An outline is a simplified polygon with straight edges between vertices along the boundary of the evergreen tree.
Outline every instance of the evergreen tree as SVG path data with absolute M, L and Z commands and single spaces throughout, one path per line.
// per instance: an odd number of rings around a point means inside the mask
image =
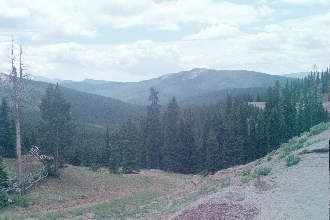
M 289 82 L 287 80 L 287 82 L 284 89 L 283 90 L 283 97 L 281 103 L 281 107 L 283 110 L 284 122 L 285 130 L 281 132 L 283 132 L 285 136 L 284 137 L 285 140 L 287 140 L 295 135 L 295 125 L 296 111 L 296 107 L 294 102 L 293 101 L 292 93 L 290 90 L 289 86 Z
M 139 148 L 139 163 L 141 168 L 147 168 L 147 160 L 148 154 L 147 139 L 148 135 L 147 122 L 146 118 L 143 118 L 139 123 L 139 130 L 138 134 L 139 142 L 138 146 Z
M 5 172 L 5 167 L 3 163 L 1 156 L 0 159 L 0 192 L 2 187 L 7 187 L 8 185 L 8 175 L 6 171 Z
M 42 149 L 54 157 L 55 167 L 55 172 L 57 172 L 59 167 L 64 163 L 64 150 L 68 148 L 72 145 L 72 139 L 74 126 L 71 120 L 70 105 L 64 98 L 57 83 L 57 86 L 50 85 L 47 89 L 45 95 L 42 97 L 40 107 L 42 119 L 41 124 L 42 131 L 41 129 L 42 136 L 40 142 Z
M 138 138 L 137 133 L 137 129 L 136 127 L 131 120 L 128 120 L 122 129 L 123 129 L 123 132 L 124 136 L 122 142 L 123 142 L 121 146 L 122 150 L 122 163 L 121 163 L 123 170 L 124 173 L 132 173 L 138 171 L 139 171 L 138 151 L 137 146 Z
M 180 172 L 183 173 L 196 173 L 198 170 L 199 166 L 198 161 L 199 161 L 198 148 L 195 138 L 194 130 L 195 122 L 194 116 L 192 110 L 185 110 L 183 114 L 182 118 L 180 121 L 180 128 L 179 135 L 181 143 L 180 145 L 182 148 L 178 153 L 178 159 L 181 163 L 181 168 Z
M 122 129 L 118 129 L 113 132 L 110 139 L 109 159 L 108 167 L 111 172 L 114 173 L 118 173 L 121 164 L 122 158 L 122 154 L 121 150 L 123 137 L 124 137 L 122 133 Z
M 145 139 L 146 149 L 146 166 L 149 168 L 156 168 L 154 169 L 160 168 L 161 156 L 160 149 L 161 151 L 162 142 L 161 133 L 160 110 L 160 105 L 157 103 L 159 102 L 158 95 L 158 91 L 153 88 L 150 89 L 150 94 L 149 99 L 151 103 L 148 107 L 148 109 L 145 128 L 145 135 L 146 141 Z
M 179 159 L 181 147 L 180 145 L 179 128 L 179 107 L 174 97 L 173 97 L 171 101 L 169 103 L 166 111 L 164 115 L 164 143 L 162 157 L 162 164 L 164 169 L 167 170 L 172 171 L 176 171 L 178 172 L 181 168 L 180 164 L 181 162 Z
M 3 98 L 1 103 L 0 110 L 0 157 L 1 155 L 4 157 L 15 158 L 16 156 L 15 135 L 15 130 L 13 122 L 10 118 L 10 110 L 6 99 L 4 98 Z
M 221 154 L 220 147 L 218 142 L 213 128 L 211 128 L 209 133 L 206 145 L 206 158 L 207 170 L 212 173 L 217 172 L 215 171 L 219 170 L 221 161 Z

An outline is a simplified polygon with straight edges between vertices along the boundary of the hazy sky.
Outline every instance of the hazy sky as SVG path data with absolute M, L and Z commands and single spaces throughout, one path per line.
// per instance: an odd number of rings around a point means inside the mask
M 21 0 L 0 0 L 0 72 L 10 71 L 9 60 L 11 35 L 14 35 L 16 42 L 23 45 L 25 65 L 28 73 L 47 77 L 79 80 L 87 78 L 121 81 L 134 81 L 152 78 L 167 73 L 191 69 L 197 67 L 203 67 L 219 69 L 245 69 L 277 74 L 306 71 L 310 71 L 314 63 L 321 69 L 330 65 L 330 0 L 231 0 L 225 1 L 215 0 Z

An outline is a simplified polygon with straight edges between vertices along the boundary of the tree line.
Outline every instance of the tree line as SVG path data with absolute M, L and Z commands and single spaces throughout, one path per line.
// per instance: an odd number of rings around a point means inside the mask
M 101 161 L 113 171 L 132 172 L 137 171 L 141 168 L 156 169 L 184 173 L 198 173 L 203 172 L 212 173 L 218 170 L 245 163 L 255 160 L 278 148 L 280 144 L 301 133 L 321 122 L 328 121 L 328 113 L 323 107 L 322 102 L 323 96 L 329 92 L 329 70 L 322 73 L 313 73 L 304 79 L 291 81 L 282 86 L 277 82 L 273 87 L 269 87 L 266 93 L 256 97 L 245 95 L 233 97 L 229 95 L 226 100 L 215 105 L 199 108 L 181 110 L 175 98 L 170 101 L 163 112 L 158 99 L 158 92 L 151 87 L 148 107 L 146 116 L 137 123 L 129 121 L 111 133 L 107 131 L 105 137 L 105 149 L 100 151 L 99 156 L 95 155 L 94 160 Z M 257 100 L 266 102 L 265 108 L 256 107 L 247 103 Z
M 150 169 L 160 169 L 168 171 L 183 173 L 198 173 L 203 172 L 210 173 L 236 165 L 247 163 L 259 158 L 276 149 L 282 143 L 321 122 L 328 121 L 328 114 L 322 105 L 322 99 L 324 95 L 329 93 L 329 78 L 330 70 L 320 73 L 313 73 L 304 79 L 288 81 L 285 85 L 281 85 L 277 82 L 273 87 L 269 87 L 266 93 L 257 96 L 247 95 L 229 96 L 218 104 L 188 109 L 181 109 L 174 96 L 166 106 L 159 106 L 158 92 L 155 88 L 150 88 L 150 95 L 146 115 L 138 120 L 128 120 L 120 126 L 114 129 L 109 127 L 100 132 L 96 132 L 88 127 L 80 124 L 76 124 L 71 120 L 70 105 L 64 98 L 58 85 L 49 85 L 39 107 L 42 118 L 38 124 L 30 125 L 30 129 L 24 131 L 23 144 L 26 153 L 32 144 L 39 146 L 43 152 L 54 157 L 57 171 L 64 163 L 88 166 L 95 168 L 106 166 L 113 172 L 133 173 L 145 168 Z M 10 108 L 7 100 L 3 99 L 0 108 L 0 153 L 2 157 L 15 157 L 15 129 Z M 252 101 L 262 101 L 266 103 L 264 109 L 248 104 Z

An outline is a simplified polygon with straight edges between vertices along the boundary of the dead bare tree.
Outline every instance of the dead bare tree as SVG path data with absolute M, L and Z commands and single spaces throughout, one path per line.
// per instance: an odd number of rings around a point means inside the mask
M 20 114 L 21 93 L 22 89 L 23 77 L 22 53 L 23 55 L 22 48 L 21 46 L 20 48 L 19 63 L 19 74 L 18 76 L 17 70 L 15 66 L 14 45 L 14 41 L 12 38 L 11 53 L 11 68 L 12 68 L 11 72 L 9 76 L 11 82 L 13 86 L 13 97 L 15 117 L 16 139 L 16 152 L 17 156 L 18 176 L 18 181 L 19 185 L 21 188 L 20 194 L 22 195 L 24 189 L 22 189 L 24 180 L 22 171 L 21 138 Z

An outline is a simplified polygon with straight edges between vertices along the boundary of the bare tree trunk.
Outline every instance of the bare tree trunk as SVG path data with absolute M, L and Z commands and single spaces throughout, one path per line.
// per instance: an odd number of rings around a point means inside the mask
M 19 93 L 17 88 L 16 87 L 15 96 L 15 117 L 16 135 L 16 149 L 18 164 L 18 178 L 19 184 L 21 188 L 21 196 L 24 191 L 23 186 L 23 178 L 22 167 L 21 148 L 21 137 L 20 124 L 20 120 L 19 101 Z
M 12 66 L 11 79 L 13 83 L 14 96 L 15 114 L 16 139 L 16 152 L 17 156 L 18 172 L 18 178 L 20 189 L 21 187 L 20 195 L 22 195 L 24 191 L 23 186 L 24 188 L 23 181 L 22 165 L 21 148 L 21 141 L 20 120 L 20 96 L 21 91 L 22 75 L 22 63 L 21 61 L 22 49 L 20 49 L 20 77 L 18 77 L 18 74 L 15 66 L 14 65 L 14 59 L 15 61 L 14 54 L 14 48 L 13 39 L 12 41 L 12 53 L 11 62 Z

